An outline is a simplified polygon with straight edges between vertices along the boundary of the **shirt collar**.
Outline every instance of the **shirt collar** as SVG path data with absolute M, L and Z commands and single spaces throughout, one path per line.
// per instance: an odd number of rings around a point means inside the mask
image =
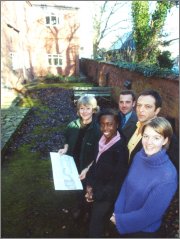
M 136 124 L 137 127 L 136 131 L 138 135 L 140 133 L 141 135 L 142 126 L 143 128 L 143 122 L 142 124 L 139 120 Z
M 140 127 L 142 124 L 139 120 L 136 124 L 137 128 L 141 128 Z
M 128 120 L 131 116 L 132 115 L 132 111 L 130 112 L 125 115 L 126 121 L 128 121 Z

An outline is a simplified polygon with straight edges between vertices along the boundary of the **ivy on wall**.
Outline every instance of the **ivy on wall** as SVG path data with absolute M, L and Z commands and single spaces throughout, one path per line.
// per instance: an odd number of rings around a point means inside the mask
M 166 68 L 162 68 L 154 64 L 144 63 L 127 62 L 123 61 L 116 61 L 116 63 L 112 62 L 111 62 L 107 64 L 110 64 L 118 67 L 121 68 L 127 69 L 131 71 L 135 71 L 143 74 L 144 76 L 149 77 L 153 76 L 162 77 L 174 76 L 174 78 L 178 77 L 179 76 L 179 72 L 175 72 L 174 70 Z M 98 61 L 96 60 L 97 64 L 99 62 L 108 63 L 106 61 Z
M 127 69 L 131 71 L 134 71 L 142 73 L 144 76 L 148 77 L 155 76 L 162 77 L 166 77 L 170 75 L 174 75 L 176 77 L 180 74 L 175 73 L 174 71 L 167 68 L 161 68 L 155 65 L 152 65 L 144 63 L 136 63 L 122 62 L 118 62 L 114 65 L 117 65 L 118 67 Z

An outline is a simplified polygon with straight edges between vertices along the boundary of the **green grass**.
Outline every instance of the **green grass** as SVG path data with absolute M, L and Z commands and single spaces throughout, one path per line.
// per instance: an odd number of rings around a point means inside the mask
M 39 106 L 40 102 L 38 99 L 32 99 L 32 98 L 28 96 L 23 98 L 22 98 L 18 105 L 21 107 L 28 107 L 29 108 Z
M 43 161 L 38 153 L 31 153 L 28 146 L 23 146 L 8 160 L 3 164 L 1 176 L 2 180 L 1 197 L 2 210 L 1 208 L 2 222 L 2 237 L 8 238 L 13 237 L 18 238 L 25 237 L 23 238 L 29 237 L 33 238 L 38 237 L 68 237 L 71 224 L 73 223 L 72 219 L 68 219 L 69 214 L 63 213 L 62 209 L 71 206 L 73 200 L 75 200 L 75 193 L 68 191 L 55 191 L 52 176 L 52 171 L 50 157 Z M 65 229 L 61 228 L 66 225 Z
M 35 89 L 50 88 L 61 88 L 70 89 L 74 87 L 85 87 L 83 86 L 90 87 L 94 85 L 91 83 L 82 82 L 74 83 L 66 82 L 68 83 L 38 83 L 26 85 L 26 87 L 24 88 L 29 89 Z
M 27 84 L 24 88 L 24 90 L 25 92 L 29 90 L 36 90 L 50 88 L 57 88 L 72 89 L 74 87 L 90 87 L 94 85 L 91 83 L 80 82 L 76 83 L 66 82 L 68 83 L 47 83 L 39 82 L 41 83 L 34 82 L 36 83 Z M 41 105 L 40 100 L 36 99 L 30 97 L 30 95 L 26 95 L 28 96 L 22 98 L 19 103 L 19 106 L 22 107 L 27 107 L 31 108 L 32 107 L 37 107 Z
M 59 238 L 82 237 L 85 233 L 86 228 L 74 222 L 70 213 L 64 213 L 62 209 L 69 209 L 75 206 L 76 200 L 76 191 L 55 191 L 52 174 L 52 169 L 50 157 L 46 159 L 42 158 L 39 152 L 34 153 L 30 150 L 33 145 L 37 144 L 36 139 L 33 138 L 30 143 L 26 143 L 21 146 L 11 155 L 5 155 L 2 157 L 1 184 L 1 213 L 2 217 L 1 224 L 1 234 L 2 238 L 50 238 Z M 38 107 L 37 115 L 42 119 L 45 119 L 44 110 L 48 111 L 53 110 L 45 106 L 37 99 L 32 99 L 29 95 L 27 99 L 25 97 L 21 103 L 21 107 Z M 42 135 L 43 140 L 49 139 L 49 134 L 57 130 L 57 127 L 45 128 L 38 124 L 30 134 L 35 135 Z M 50 83 L 45 85 L 39 84 L 32 89 L 51 87 Z M 69 87 L 68 83 L 64 84 L 64 87 Z M 65 124 L 63 124 L 61 129 L 65 129 Z M 57 84 L 61 87 L 62 87 L 62 84 Z M 57 87 L 54 83 L 53 87 Z M 60 130 L 59 125 L 58 130 Z

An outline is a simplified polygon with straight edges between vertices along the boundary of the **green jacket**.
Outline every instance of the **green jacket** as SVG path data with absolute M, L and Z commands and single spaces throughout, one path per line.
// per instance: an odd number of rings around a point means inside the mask
M 88 166 L 94 159 L 94 155 L 96 147 L 95 147 L 98 143 L 99 140 L 101 136 L 101 132 L 98 124 L 94 118 L 93 118 L 92 122 L 87 130 L 82 143 L 80 155 L 79 161 L 80 159 L 80 170 L 81 170 Z M 68 149 L 67 154 L 73 156 L 73 153 L 76 142 L 77 141 L 80 127 L 80 120 L 79 118 L 69 123 L 66 129 L 65 134 L 65 144 L 67 144 L 69 145 Z

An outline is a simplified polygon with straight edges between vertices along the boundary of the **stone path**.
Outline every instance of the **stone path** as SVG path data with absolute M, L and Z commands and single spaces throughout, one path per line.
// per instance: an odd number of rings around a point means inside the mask
M 9 89 L 2 86 L 1 89 L 1 108 L 9 108 L 11 106 L 15 105 L 17 101 L 17 94 L 11 90 L 9 90 Z
M 1 135 L 1 149 L 2 155 L 6 149 L 13 138 L 13 137 L 17 131 L 18 128 L 20 127 L 24 120 L 30 110 L 30 108 L 21 108 L 17 106 L 16 106 L 18 102 L 18 98 L 17 94 L 16 94 L 11 91 L 7 89 L 3 88 L 4 89 L 1 89 Z
M 1 150 L 2 154 L 4 153 L 16 132 L 20 126 L 21 126 L 25 119 L 30 109 L 28 108 L 20 108 L 16 106 L 12 107 L 12 106 L 6 109 L 1 109 L 1 136 L 2 134 L 1 141 Z

